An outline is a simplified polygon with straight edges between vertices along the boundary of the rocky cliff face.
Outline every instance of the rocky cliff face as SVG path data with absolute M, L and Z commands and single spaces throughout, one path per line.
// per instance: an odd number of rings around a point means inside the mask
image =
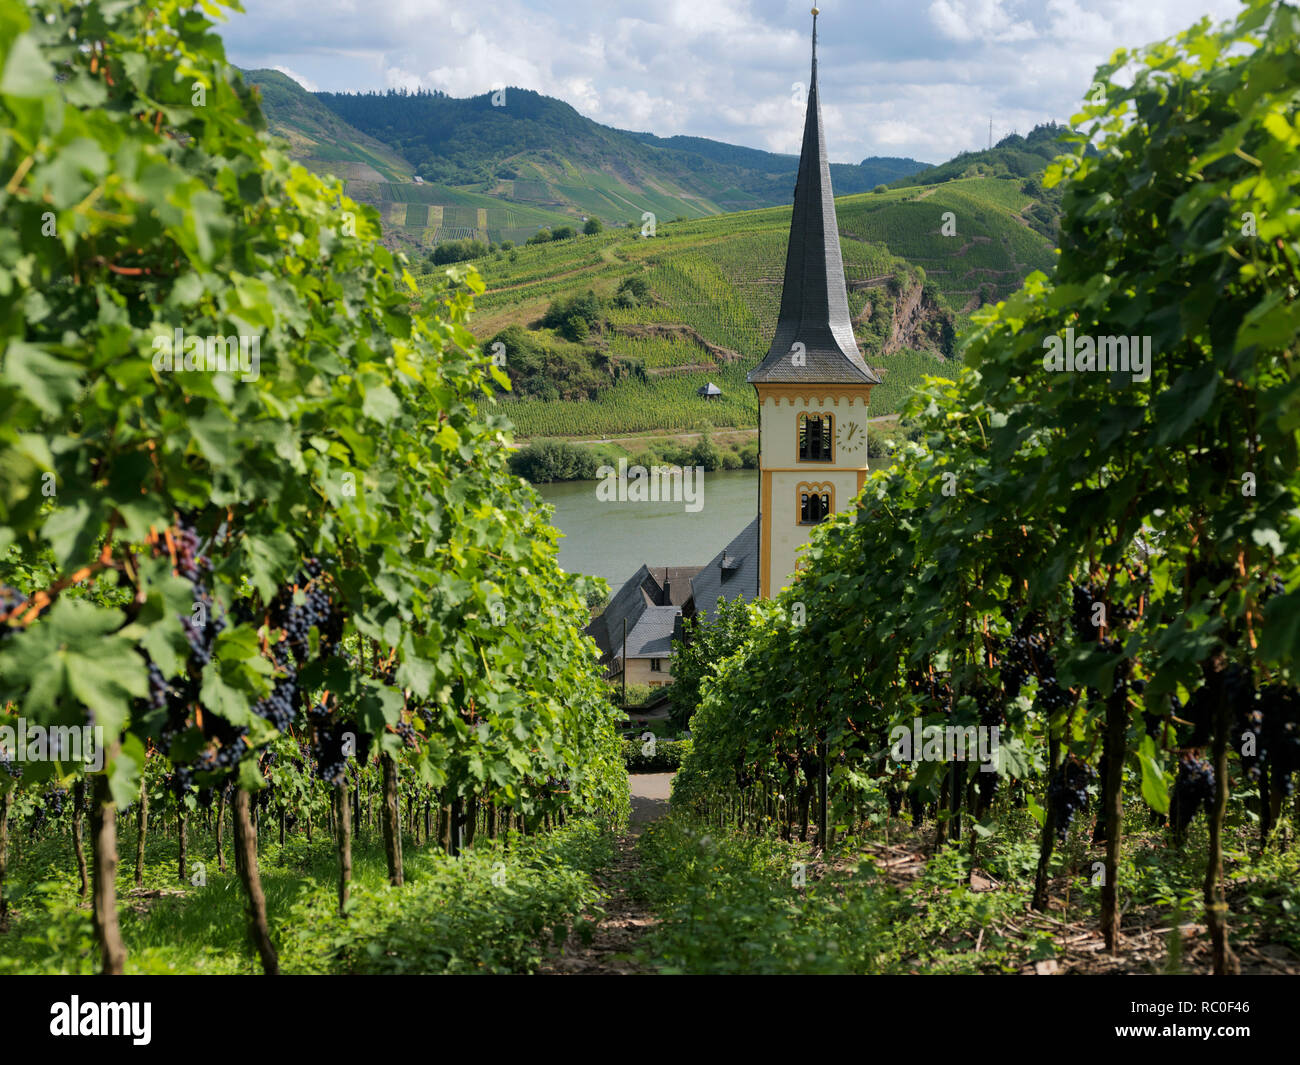
M 955 339 L 954 315 L 928 293 L 920 276 L 910 276 L 900 283 L 880 284 L 880 294 L 868 302 L 858 320 L 861 326 L 863 345 L 883 358 L 905 348 L 932 352 L 944 358 L 952 356 Z

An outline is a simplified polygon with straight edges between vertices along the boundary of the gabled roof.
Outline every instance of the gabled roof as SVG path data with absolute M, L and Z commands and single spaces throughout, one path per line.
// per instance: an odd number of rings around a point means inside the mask
M 715 615 L 719 598 L 731 599 L 739 597 L 749 600 L 757 598 L 759 581 L 759 520 L 755 517 L 692 581 L 695 616 L 711 618 Z
M 691 581 L 704 567 L 698 566 L 679 566 L 651 567 L 650 571 L 662 592 L 655 603 L 662 605 L 682 606 L 691 596 Z
M 881 383 L 864 361 L 853 336 L 817 85 L 816 18 L 814 14 L 812 68 L 800 162 L 796 184 L 779 317 L 772 343 L 764 361 L 746 377 L 750 383 Z M 805 345 L 804 365 L 796 365 L 790 354 L 796 342 Z
M 627 644 L 627 658 L 664 658 L 671 656 L 671 639 L 673 634 L 675 618 L 680 614 L 680 608 L 673 606 L 650 606 L 643 611 L 634 628 L 629 629 Z M 620 637 L 619 645 L 614 649 L 615 660 L 622 658 L 623 650 Z
M 652 567 L 642 564 L 615 594 L 601 615 L 591 621 L 586 631 L 595 640 L 606 660 L 622 654 L 623 622 L 627 623 L 629 653 L 631 657 L 632 635 L 647 611 L 665 609 L 677 611 L 690 599 L 692 592 L 691 580 L 701 570 L 701 566 L 668 566 Z
M 630 633 L 648 604 L 657 600 L 660 593 L 659 586 L 649 568 L 643 564 L 614 595 L 603 613 L 592 621 L 586 630 L 596 642 L 603 655 L 607 657 L 621 649 L 624 620 Z

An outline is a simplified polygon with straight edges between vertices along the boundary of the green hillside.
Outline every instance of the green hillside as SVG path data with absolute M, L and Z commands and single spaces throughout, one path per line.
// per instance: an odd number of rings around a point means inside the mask
M 646 210 L 661 218 L 691 217 L 789 202 L 798 159 L 693 137 L 662 138 L 615 129 L 586 118 L 565 102 L 528 90 L 510 88 L 461 100 L 436 91 L 365 93 L 319 93 L 317 99 L 346 121 L 380 139 L 411 161 L 425 180 L 488 193 L 507 200 L 598 216 L 607 222 L 639 221 Z M 905 159 L 867 160 L 858 166 L 836 165 L 837 177 L 849 190 L 923 170 L 927 164 Z
M 790 214 L 788 206 L 660 225 L 654 238 L 643 239 L 637 229 L 622 229 L 490 255 L 475 262 L 488 284 L 470 324 L 481 342 L 505 342 L 516 394 L 501 401 L 523 436 L 583 436 L 756 424 L 756 404 L 744 376 L 765 353 L 777 318 Z M 854 328 L 870 364 L 882 371 L 883 383 L 872 393 L 873 414 L 894 413 L 923 374 L 940 370 L 957 331 L 981 303 L 999 300 L 1018 288 L 1028 272 L 1050 267 L 1054 245 L 1028 225 L 1041 200 L 1024 191 L 1033 179 L 969 178 L 936 185 L 841 197 L 836 203 Z M 564 337 L 565 328 L 542 327 L 550 305 L 580 297 L 589 291 L 601 305 L 589 324 Z M 709 380 L 723 388 L 722 400 L 702 401 L 694 391 Z M 618 296 L 630 277 L 644 279 L 645 297 Z M 516 349 L 521 327 L 531 347 L 522 370 Z M 952 237 L 941 234 L 944 213 L 951 212 L 957 230 Z
M 291 155 L 315 173 L 330 173 L 342 179 L 375 182 L 409 182 L 413 173 L 410 164 L 386 145 L 346 123 L 292 79 L 276 70 L 260 69 L 244 72 L 246 79 L 261 90 L 263 111 L 273 132 L 289 140 Z
M 762 199 L 735 193 L 740 202 L 727 202 L 734 169 L 684 154 L 646 147 L 631 137 L 587 119 L 566 103 L 531 91 L 509 87 L 494 105 L 492 93 L 461 100 L 439 92 L 319 93 L 316 98 L 345 121 L 372 134 L 411 161 L 425 181 L 474 190 L 525 205 L 559 209 L 573 215 L 594 214 L 612 222 L 638 218 L 646 210 L 668 217 L 714 214 L 738 206 L 760 206 Z
M 263 105 L 272 129 L 289 141 L 291 154 L 314 171 L 344 179 L 349 195 L 378 209 L 384 222 L 384 243 L 422 258 L 438 243 L 469 240 L 521 243 L 541 230 L 596 217 L 609 224 L 640 223 L 647 211 L 659 222 L 783 204 L 790 200 L 798 158 L 692 137 L 663 138 L 613 129 L 590 120 L 564 102 L 522 89 L 508 89 L 495 107 L 492 94 L 460 100 L 437 92 L 311 93 L 277 70 L 256 70 L 246 76 L 262 89 Z M 832 165 L 835 182 L 846 192 L 863 189 L 927 168 L 917 160 L 891 158 Z
M 778 178 L 781 183 L 791 181 L 797 169 L 799 156 L 775 153 L 713 141 L 705 138 L 679 135 L 663 138 L 650 133 L 628 132 L 631 136 L 646 144 L 694 153 L 707 158 Z M 926 170 L 924 165 L 910 158 L 890 157 L 868 157 L 858 164 L 829 163 L 833 186 L 843 194 L 872 190 L 877 184 L 893 182 Z
M 291 155 L 314 173 L 330 174 L 343 180 L 350 197 L 376 207 L 383 220 L 384 244 L 420 256 L 442 240 L 475 239 L 485 242 L 523 241 L 541 229 L 573 221 L 573 214 L 521 203 L 505 203 L 501 198 L 429 182 L 415 183 L 416 172 L 409 162 L 389 146 L 344 121 L 313 95 L 281 72 L 265 69 L 246 72 L 246 78 L 261 89 L 263 108 L 273 132 L 289 141 Z

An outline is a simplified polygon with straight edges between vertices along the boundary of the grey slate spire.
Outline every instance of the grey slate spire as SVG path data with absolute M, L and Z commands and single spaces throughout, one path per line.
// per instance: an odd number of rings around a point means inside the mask
M 770 350 L 760 365 L 746 376 L 749 383 L 850 383 L 877 384 L 880 380 L 866 365 L 854 339 L 848 303 L 817 85 L 816 14 L 814 7 L 812 63 L 803 141 L 796 185 L 779 318 Z M 806 349 L 804 365 L 798 366 L 791 357 L 793 344 L 802 343 Z

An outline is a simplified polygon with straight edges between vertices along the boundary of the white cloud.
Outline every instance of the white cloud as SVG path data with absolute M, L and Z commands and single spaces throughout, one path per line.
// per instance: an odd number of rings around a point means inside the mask
M 1003 0 L 934 0 L 928 11 L 930 20 L 943 36 L 951 39 L 972 42 L 990 42 L 1003 43 L 1034 40 L 1039 34 L 1028 21 L 1017 21 L 1004 8 Z
M 499 85 L 516 85 L 563 99 L 592 119 L 620 128 L 700 136 L 784 152 L 798 152 L 804 111 L 790 104 L 791 83 L 808 77 L 810 20 L 804 7 L 764 0 L 665 0 L 632 8 L 599 0 L 498 0 L 479 6 L 444 0 L 391 0 L 376 6 L 353 0 L 244 0 L 247 16 L 233 15 L 223 31 L 232 60 L 246 67 L 275 67 L 307 87 L 340 91 L 426 86 L 459 96 L 480 95 Z M 855 162 L 869 155 L 904 155 L 936 163 L 985 143 L 990 113 L 996 138 L 1052 117 L 1062 121 L 1075 112 L 1096 68 L 1118 47 L 1136 47 L 1174 34 L 1206 13 L 1219 20 L 1237 12 L 1240 0 L 956 0 L 929 0 L 912 4 L 835 5 L 819 21 L 819 73 L 831 158 Z
M 287 76 L 296 82 L 303 88 L 310 92 L 315 92 L 320 91 L 319 87 L 316 83 L 291 69 L 282 65 L 276 65 L 271 68 Z

